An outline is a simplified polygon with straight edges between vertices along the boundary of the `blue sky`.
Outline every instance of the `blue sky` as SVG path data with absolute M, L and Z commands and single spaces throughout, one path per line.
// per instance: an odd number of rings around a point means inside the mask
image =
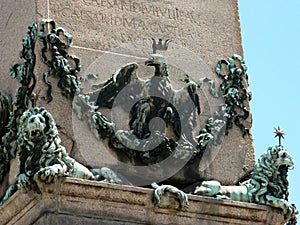
M 300 131 L 300 101 L 299 97 L 300 85 L 300 50 L 300 0 L 288 0 L 284 1 L 280 0 L 239 0 L 239 5 L 244 55 L 248 68 L 250 87 L 253 94 L 253 98 L 251 102 L 251 110 L 253 114 L 253 123 L 252 132 L 256 154 L 256 159 L 269 146 L 278 144 L 278 140 L 274 139 L 273 128 L 279 126 L 285 131 L 286 136 L 282 143 L 294 157 L 295 163 L 295 169 L 289 173 L 290 191 L 289 201 L 296 203 L 296 206 L 300 209 Z

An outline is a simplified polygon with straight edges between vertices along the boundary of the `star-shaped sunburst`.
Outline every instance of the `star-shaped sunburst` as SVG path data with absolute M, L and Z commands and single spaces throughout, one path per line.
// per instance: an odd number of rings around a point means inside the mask
M 284 131 L 280 129 L 279 125 L 278 128 L 273 128 L 275 129 L 274 133 L 276 134 L 275 137 L 276 138 L 277 136 L 279 140 L 279 144 L 281 147 L 281 139 L 284 139 L 284 135 L 285 135 Z

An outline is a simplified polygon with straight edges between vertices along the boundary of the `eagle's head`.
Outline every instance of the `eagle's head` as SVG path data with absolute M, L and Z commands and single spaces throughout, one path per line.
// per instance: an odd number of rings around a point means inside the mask
M 149 59 L 145 61 L 145 65 L 148 66 L 155 66 L 160 65 L 158 66 L 164 65 L 166 64 L 166 60 L 165 59 L 162 55 L 158 54 L 151 54 L 150 58 Z
M 155 76 L 162 76 L 160 77 L 168 76 L 167 64 L 165 59 L 162 55 L 158 54 L 151 54 L 150 58 L 149 59 L 145 61 L 145 65 L 148 66 L 154 66 L 155 68 Z

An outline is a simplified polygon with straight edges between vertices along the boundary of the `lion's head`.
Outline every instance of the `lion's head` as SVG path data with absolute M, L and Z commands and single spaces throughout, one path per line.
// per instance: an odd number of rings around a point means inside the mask
M 20 125 L 18 131 L 18 140 L 19 144 L 24 144 L 24 142 L 29 142 L 27 143 L 35 144 L 42 141 L 43 139 L 52 140 L 56 137 L 58 136 L 58 131 L 53 118 L 51 114 L 45 109 L 41 107 L 36 107 L 28 110 L 23 113 L 23 114 L 20 118 L 19 123 Z
M 291 156 L 287 150 L 282 147 L 284 146 L 277 146 L 277 148 L 275 148 L 275 150 L 271 148 L 272 153 L 274 158 L 275 158 L 274 167 L 275 168 L 279 169 L 280 167 L 284 166 L 290 169 L 292 169 L 294 165 L 293 157 Z
M 261 155 L 258 161 L 253 170 L 252 175 L 251 183 L 253 187 L 251 191 L 253 196 L 255 197 L 255 202 L 259 203 L 263 203 L 267 194 L 275 197 L 285 199 L 287 200 L 288 196 L 288 179 L 287 181 L 288 170 L 293 168 L 294 164 L 293 157 L 289 153 L 283 146 L 279 145 L 280 146 L 271 147 Z

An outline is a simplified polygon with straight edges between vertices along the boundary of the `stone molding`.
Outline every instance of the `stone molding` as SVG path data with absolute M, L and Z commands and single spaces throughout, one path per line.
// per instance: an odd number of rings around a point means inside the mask
M 104 224 L 108 225 L 123 224 L 161 224 L 166 225 L 183 224 L 187 225 L 198 224 L 204 225 L 239 224 L 254 224 L 261 225 L 265 224 L 274 225 L 284 224 L 284 219 L 278 210 L 262 205 L 225 200 L 219 200 L 200 196 L 188 195 L 190 206 L 186 211 L 181 210 L 178 202 L 175 197 L 169 194 L 163 196 L 159 207 L 156 209 L 152 203 L 153 189 L 122 185 L 110 184 L 101 182 L 70 178 L 63 178 L 53 184 L 48 184 L 38 183 L 43 194 L 17 192 L 1 208 L 0 224 L 13 224 L 18 225 L 37 224 L 62 224 L 66 225 L 71 224 Z

